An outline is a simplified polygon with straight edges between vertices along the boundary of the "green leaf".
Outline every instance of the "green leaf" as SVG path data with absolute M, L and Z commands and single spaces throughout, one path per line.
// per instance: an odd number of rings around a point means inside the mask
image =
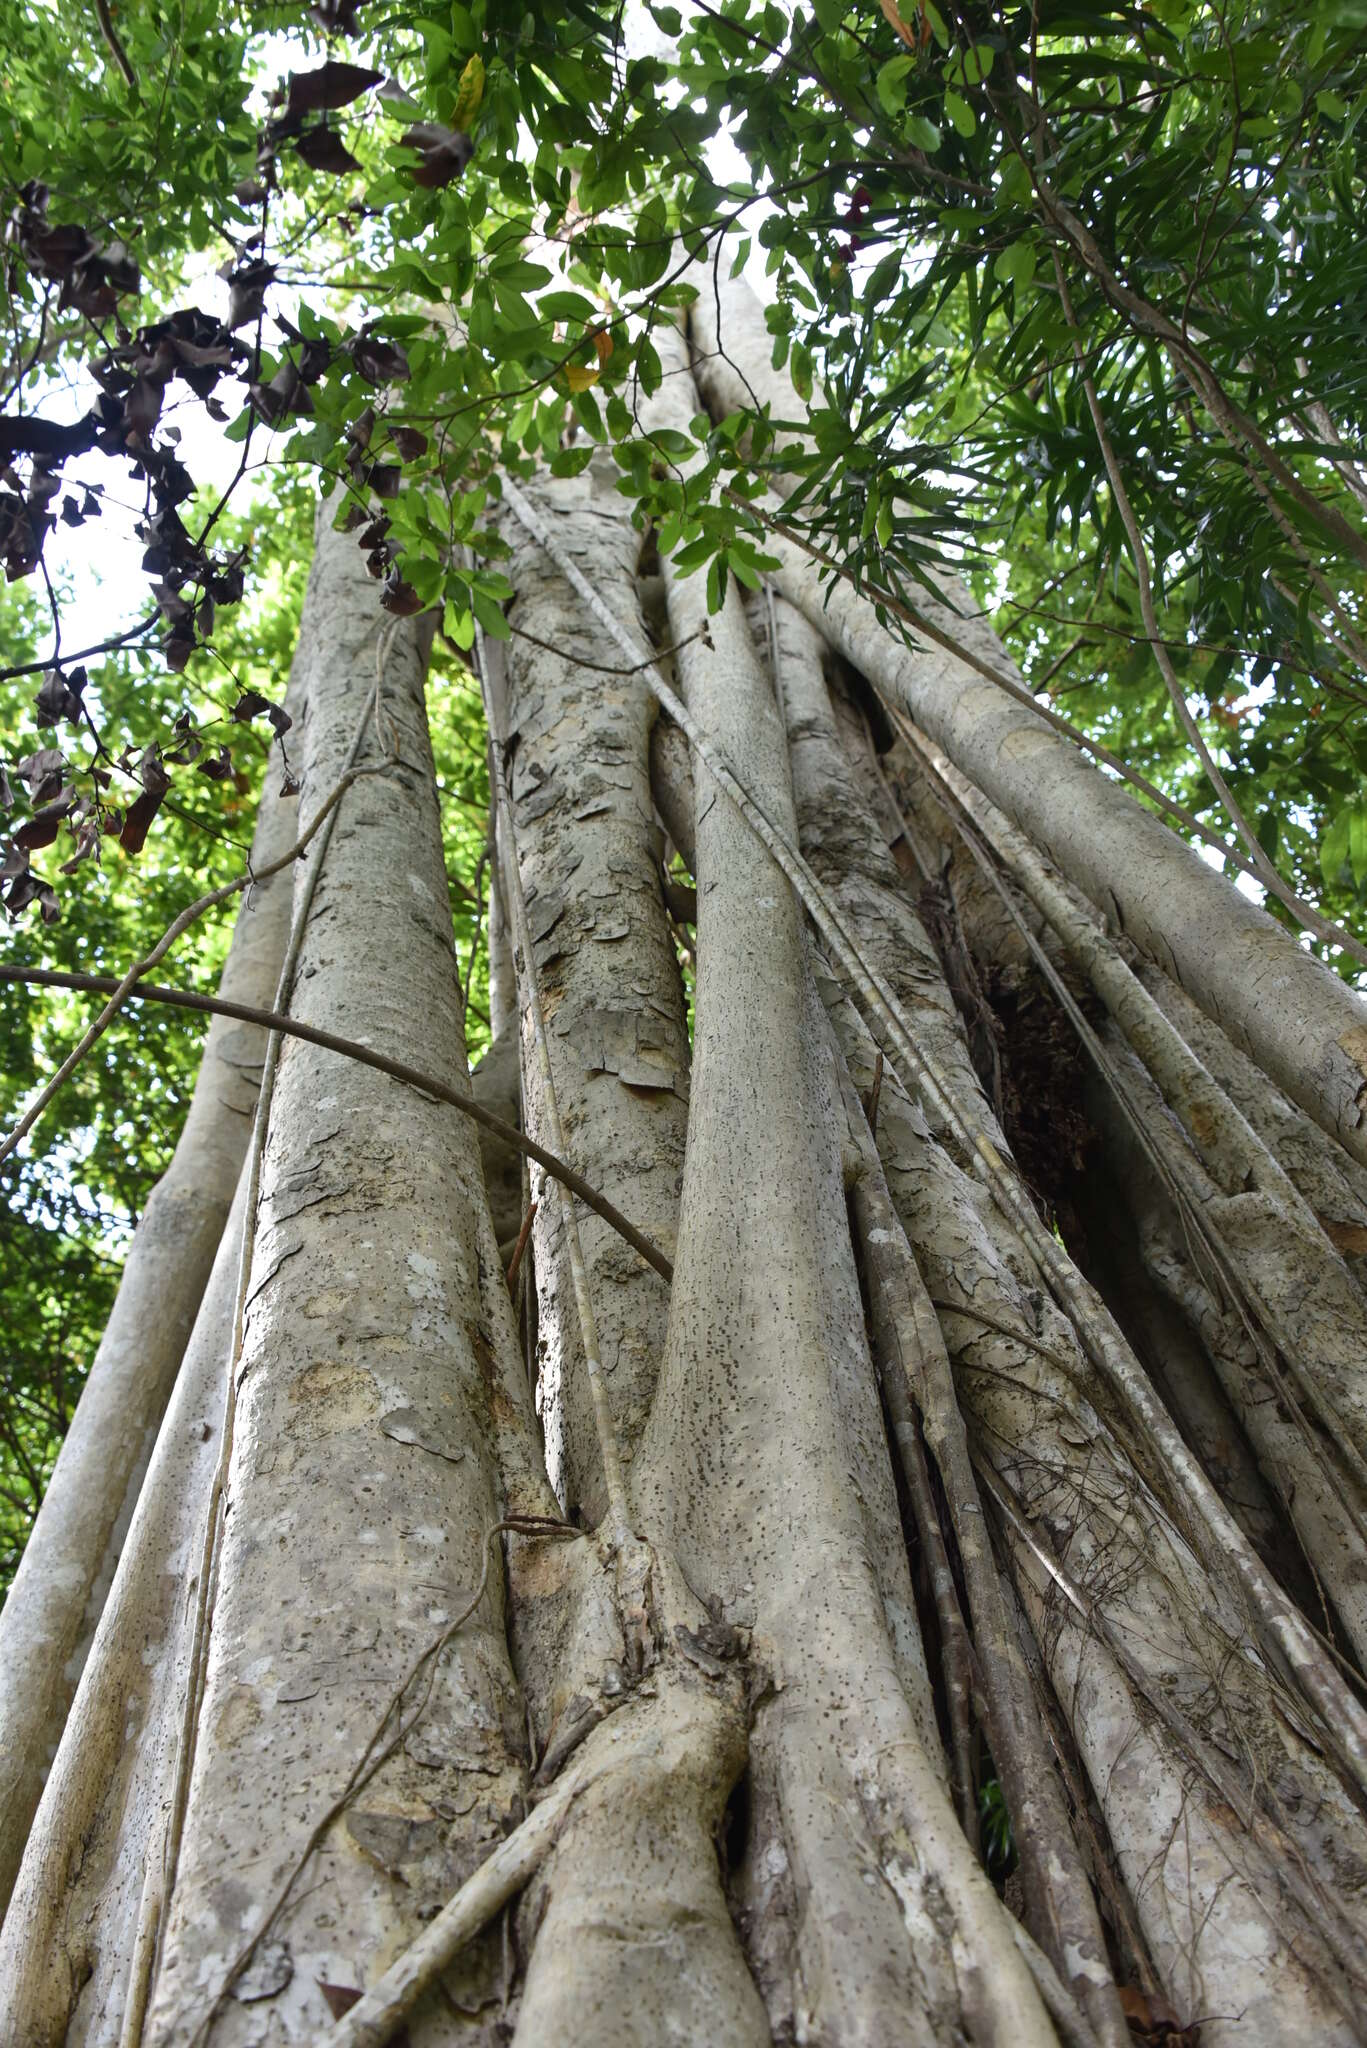
M 993 263 L 994 275 L 1000 280 L 1022 289 L 1032 281 L 1036 266 L 1035 252 L 1031 244 L 1025 241 L 1017 241 L 1000 252 Z
M 939 149 L 942 139 L 941 130 L 927 118 L 918 114 L 913 114 L 907 119 L 906 134 L 911 144 L 931 155 Z
M 977 126 L 976 115 L 967 101 L 957 91 L 946 89 L 944 103 L 947 117 L 958 134 L 965 138 L 972 136 Z
M 909 54 L 894 57 L 883 64 L 876 76 L 875 87 L 879 101 L 887 113 L 894 114 L 906 103 L 906 79 L 915 61 Z
M 472 590 L 472 604 L 476 620 L 491 639 L 506 640 L 511 639 L 511 629 L 500 605 L 478 588 Z
M 1326 887 L 1333 889 L 1338 885 L 1349 856 L 1351 809 L 1344 809 L 1337 814 L 1321 841 L 1320 850 L 1320 865 Z
M 662 365 L 657 351 L 647 338 L 643 338 L 638 346 L 637 367 L 641 390 L 646 397 L 651 397 L 659 390 L 662 382 Z
M 797 394 L 804 402 L 810 399 L 813 387 L 811 352 L 805 344 L 795 342 L 792 347 L 790 361 L 790 375 Z
M 457 647 L 467 652 L 473 647 L 475 634 L 475 623 L 472 611 L 449 600 L 444 607 L 444 631 Z
M 1360 891 L 1367 880 L 1367 805 L 1360 803 L 1353 807 L 1349 815 L 1349 856 L 1355 885 Z
M 864 287 L 862 301 L 865 307 L 872 309 L 882 304 L 899 278 L 901 271 L 903 251 L 898 247 L 880 260 Z

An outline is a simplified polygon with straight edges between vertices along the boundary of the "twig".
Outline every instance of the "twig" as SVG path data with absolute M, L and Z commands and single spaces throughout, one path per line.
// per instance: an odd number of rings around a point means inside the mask
M 162 617 L 159 610 L 131 627 L 102 641 L 71 652 L 65 657 L 67 665 L 118 650 L 133 640 L 144 636 L 156 627 Z M 55 665 L 56 650 L 42 658 L 0 669 L 0 681 L 14 680 L 27 675 L 40 673 Z
M 108 0 L 93 0 L 101 35 L 133 98 L 138 98 L 138 88 L 136 74 L 123 48 L 114 25 Z
M 502 1532 L 576 1539 L 584 1534 L 576 1526 L 538 1516 L 512 1515 L 496 1523 L 486 1533 L 482 1549 L 482 1566 L 478 1587 L 464 1608 L 421 1651 L 396 1689 L 342 1791 L 313 1827 L 304 1846 L 262 1921 L 234 1959 L 220 1989 L 190 2038 L 193 2046 L 202 2041 L 235 1982 L 284 1909 L 302 1871 L 337 1819 L 360 1790 L 369 1783 L 412 1731 L 427 1708 L 441 1652 L 477 1610 L 487 1587 L 493 1540 Z M 426 1666 L 429 1671 L 427 1687 L 410 1720 L 403 1722 L 404 1696 Z M 377 1751 L 376 1746 L 393 1717 L 398 1722 L 394 1733 Z M 340 2041 L 345 2035 L 345 2022 L 328 2038 Z M 501 1850 L 517 1839 L 520 1829 L 499 1846 Z M 440 1925 L 455 1903 L 454 1899 L 433 1927 Z M 379 1986 L 366 1996 L 373 1997 Z
M 663 1251 L 620 1212 L 609 1199 L 562 1159 L 472 1098 L 459 1093 L 443 1081 L 359 1043 L 303 1023 L 285 1014 L 158 984 L 136 984 L 123 999 L 152 1001 L 211 1015 L 223 1015 L 298 1039 L 372 1067 L 453 1107 L 534 1162 L 597 1213 L 668 1282 L 673 1280 L 673 1266 Z M 14 982 L 100 993 L 119 990 L 123 986 L 112 977 L 75 974 L 0 963 L 0 982 Z
M 642 672 L 654 663 L 673 656 L 695 639 L 705 636 L 705 628 L 668 647 L 663 647 L 646 659 L 631 666 L 619 666 L 595 663 L 544 640 L 526 630 L 509 622 L 509 629 L 514 637 L 525 640 L 543 650 L 570 662 L 576 667 L 611 676 L 628 677 Z
M 518 1275 L 532 1226 L 539 1204 L 532 1199 L 525 1213 L 509 1264 L 507 1275 L 507 1283 L 510 1295 L 515 1301 Z
M 83 1058 L 107 1028 L 142 976 L 163 958 L 177 938 L 203 914 L 261 880 L 265 880 L 295 863 L 352 782 L 361 775 L 383 771 L 375 768 L 356 768 L 348 770 L 325 800 L 294 846 L 267 867 L 246 873 L 195 900 L 176 917 L 155 946 L 129 969 L 121 980 L 114 982 L 109 1002 L 0 1146 L 0 1162 L 9 1157 Z M 108 978 L 90 977 L 90 986 L 104 988 Z

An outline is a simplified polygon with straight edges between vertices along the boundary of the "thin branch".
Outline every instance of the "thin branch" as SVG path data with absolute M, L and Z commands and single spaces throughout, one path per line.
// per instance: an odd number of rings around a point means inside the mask
M 136 99 L 138 95 L 137 79 L 131 63 L 124 50 L 114 25 L 108 0 L 93 0 L 101 35 L 132 96 Z
M 561 1158 L 474 1100 L 436 1078 L 362 1044 L 303 1023 L 288 1015 L 190 991 L 140 981 L 125 991 L 120 1000 L 147 1000 L 209 1015 L 221 1015 L 299 1039 L 371 1067 L 453 1107 L 534 1162 L 597 1213 L 668 1282 L 673 1280 L 673 1265 L 655 1243 L 628 1220 L 612 1202 Z M 100 994 L 119 992 L 125 986 L 114 978 L 0 964 L 0 982 L 53 987 Z
M 706 636 L 702 629 L 679 642 L 656 651 L 646 659 L 628 667 L 601 664 L 587 660 L 514 625 L 509 621 L 509 629 L 512 635 L 570 662 L 576 667 L 608 675 L 626 678 L 640 673 L 654 664 L 676 654 L 695 639 Z
M 182 910 L 152 949 L 113 984 L 110 1001 L 0 1146 L 0 1162 L 9 1157 L 83 1058 L 101 1036 L 142 976 L 161 960 L 178 937 L 203 914 L 261 880 L 268 879 L 297 860 L 350 785 L 360 775 L 378 771 L 361 767 L 347 772 L 325 800 L 308 827 L 290 850 L 262 870 L 251 870 L 200 897 Z

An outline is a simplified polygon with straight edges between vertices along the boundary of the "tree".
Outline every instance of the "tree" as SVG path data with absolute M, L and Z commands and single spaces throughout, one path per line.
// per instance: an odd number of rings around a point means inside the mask
M 1067 269 L 1098 246 L 1078 165 L 1097 140 L 1077 100 L 1096 70 L 1085 25 L 904 18 L 885 5 L 876 44 L 838 7 L 803 21 L 699 10 L 681 52 L 712 112 L 745 100 L 744 147 L 769 159 L 785 293 L 767 313 L 719 257 L 717 188 L 695 171 L 696 107 L 675 110 L 630 230 L 619 227 L 659 59 L 633 59 L 622 118 L 602 129 L 589 89 L 618 53 L 587 13 L 514 42 L 500 19 L 425 25 L 426 89 L 365 233 L 375 281 L 429 297 L 433 241 L 457 267 L 459 311 L 290 323 L 278 361 L 263 354 L 261 254 L 231 263 L 256 344 L 167 313 L 110 352 L 97 431 L 143 469 L 165 660 L 193 675 L 244 577 L 215 502 L 196 531 L 146 384 L 237 364 L 249 389 L 241 436 L 296 416 L 340 491 L 323 501 L 284 704 L 239 672 L 232 725 L 275 714 L 272 770 L 198 1090 L 171 1170 L 136 1232 L 117 1303 L 4 1614 L 6 1840 L 24 1848 L 0 1941 L 0 2035 L 21 2042 L 496 2040 L 1353 2042 L 1361 2037 L 1367 1621 L 1362 1255 L 1367 1242 L 1367 1017 L 1352 986 L 1352 850 L 1310 906 L 1302 853 L 1266 898 L 1299 942 L 1154 814 L 1207 838 L 1215 804 L 1243 831 L 1240 769 L 1186 704 L 1177 664 L 1210 659 L 1181 590 L 1217 543 L 1184 489 L 1163 590 L 1153 539 L 1166 497 L 1141 498 L 1108 420 L 1140 313 L 1105 280 L 1088 311 Z M 932 440 L 908 446 L 926 278 L 899 262 L 812 355 L 813 277 L 851 293 L 800 214 L 810 170 L 885 151 L 913 180 L 947 174 L 1031 215 L 989 264 L 1004 292 L 966 337 L 984 391 L 1025 367 L 1032 319 L 1094 434 L 1069 483 L 1098 559 L 1197 755 L 1142 805 L 1080 753 L 943 559 L 952 519 Z M 63 907 L 28 855 L 74 841 L 69 919 L 125 775 L 115 828 L 131 860 L 206 750 L 172 692 L 130 710 L 53 658 L 36 709 L 94 734 L 87 759 L 26 763 L 31 807 L 7 864 L 11 912 Z M 1288 455 L 1230 392 L 1234 320 L 1209 343 L 1149 329 L 1236 455 L 1270 463 L 1268 490 L 1326 589 L 1275 658 L 1354 688 L 1325 646 L 1357 616 L 1350 457 L 1321 423 Z M 1263 19 L 1229 26 L 1230 72 L 1203 72 L 1207 19 L 1092 27 L 1153 66 L 1177 154 L 1207 147 L 1228 84 L 1244 131 L 1239 60 Z M 319 175 L 346 176 L 330 115 L 367 88 L 333 62 L 295 77 L 263 140 L 263 234 L 288 147 Z M 487 832 L 488 930 L 464 901 L 457 954 L 434 730 L 454 718 Z M 606 321 L 519 252 L 535 204 L 637 299 Z M 53 474 L 19 412 L 11 549 L 33 552 Z M 520 228 L 481 239 L 469 164 L 535 114 L 544 132 L 488 174 Z M 932 163 L 928 93 L 966 146 L 1007 155 L 1037 121 L 1036 174 Z M 14 239 L 29 266 L 106 264 L 44 241 L 47 202 L 27 192 Z M 972 460 L 1009 495 L 1010 411 L 997 404 Z M 139 932 L 140 975 L 112 988 L 109 1021 L 164 999 Z M 1055 330 L 1026 305 L 1039 238 L 1056 269 Z M 954 222 L 931 253 L 961 283 L 978 222 Z M 1350 56 L 1328 29 L 1296 61 L 1341 84 Z M 149 22 L 100 21 L 136 80 Z M 435 605 L 465 664 L 429 683 Z M 225 1053 L 246 1114 L 206 1118 Z M 1250 674 L 1262 614 L 1225 596 Z M 476 941 L 489 1049 L 470 1077 Z M 192 1185 L 203 1230 L 165 1227 L 177 1185 Z M 900 319 L 867 409 L 855 372 Z M 1125 156 L 1131 72 L 1104 111 Z M 1253 834 L 1228 865 L 1271 865 Z

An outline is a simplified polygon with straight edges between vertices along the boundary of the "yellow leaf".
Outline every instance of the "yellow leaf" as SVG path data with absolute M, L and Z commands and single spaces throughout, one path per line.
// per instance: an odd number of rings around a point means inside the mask
M 894 0 L 880 0 L 881 11 L 891 26 L 907 47 L 916 50 L 919 46 L 919 38 L 901 17 Z
M 578 392 L 588 389 L 597 382 L 600 374 L 596 368 L 588 368 L 576 366 L 566 366 L 565 376 L 571 392 Z
M 599 329 L 594 332 L 591 338 L 600 364 L 605 364 L 612 355 L 614 346 L 611 334 L 605 329 Z
M 481 57 L 475 53 L 468 60 L 461 73 L 451 124 L 457 130 L 468 131 L 481 104 L 485 80 L 485 72 Z

